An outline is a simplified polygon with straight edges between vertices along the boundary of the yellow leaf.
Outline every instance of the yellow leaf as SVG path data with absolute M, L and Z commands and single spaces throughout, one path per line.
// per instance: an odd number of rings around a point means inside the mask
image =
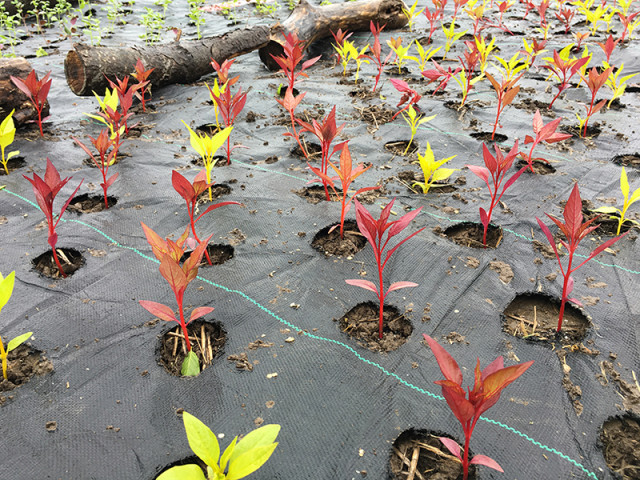
M 3 307 L 7 303 L 11 296 L 13 291 L 15 280 L 15 271 L 13 271 L 6 277 L 4 279 L 0 273 L 0 313 Z

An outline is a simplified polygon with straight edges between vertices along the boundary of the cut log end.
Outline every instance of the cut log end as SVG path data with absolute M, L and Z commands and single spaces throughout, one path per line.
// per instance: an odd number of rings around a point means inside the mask
M 76 51 L 70 50 L 65 58 L 64 65 L 65 75 L 69 86 L 73 93 L 77 95 L 82 95 L 85 90 L 86 78 L 84 65 L 80 56 Z

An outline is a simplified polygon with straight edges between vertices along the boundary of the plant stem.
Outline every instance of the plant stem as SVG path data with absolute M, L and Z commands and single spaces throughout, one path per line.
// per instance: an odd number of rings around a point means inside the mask
M 571 268 L 573 257 L 573 251 L 569 251 L 569 260 L 568 265 L 565 271 L 566 275 L 564 276 L 563 289 L 560 309 L 559 314 L 559 319 L 557 328 L 557 332 L 560 332 L 562 324 L 566 301 L 567 301 L 567 295 L 566 291 L 571 274 Z
M 194 217 L 193 212 L 189 211 L 190 217 L 191 228 L 193 233 L 194 238 L 199 245 L 201 242 L 198 237 L 196 233 L 195 226 L 193 215 Z M 205 247 L 205 255 L 210 266 L 212 265 L 212 262 L 209 255 L 208 250 L 208 245 L 206 249 Z
M 54 246 L 52 249 L 54 260 L 60 272 L 65 279 L 67 276 L 62 267 L 59 260 L 57 254 L 56 249 Z
M 186 323 L 185 322 L 183 308 L 183 293 L 181 294 L 176 294 L 176 300 L 177 300 L 180 317 L 180 324 L 185 340 L 187 351 L 191 351 L 191 347 Z
M 41 116 L 41 108 L 36 107 L 36 108 L 38 115 L 38 123 L 41 136 L 42 137 L 44 136 L 43 132 Z
M 380 263 L 381 258 L 377 258 L 378 262 L 379 278 L 379 293 L 378 291 L 379 299 L 379 339 L 383 339 L 383 320 L 384 298 L 385 300 L 383 281 L 383 267 Z

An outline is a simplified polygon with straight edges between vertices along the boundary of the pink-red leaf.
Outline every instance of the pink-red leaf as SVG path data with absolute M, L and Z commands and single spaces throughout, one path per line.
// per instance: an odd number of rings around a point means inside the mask
M 439 437 L 439 438 L 444 445 L 449 451 L 451 453 L 455 456 L 462 461 L 461 454 L 461 449 L 459 444 L 455 441 L 449 438 L 445 437 Z
M 484 455 L 475 455 L 470 462 L 470 464 L 483 465 L 498 471 L 500 472 L 504 472 L 503 470 L 497 462 L 489 457 Z
M 395 282 L 390 285 L 386 292 L 385 296 L 391 292 L 397 290 L 405 288 L 409 288 L 418 286 L 418 284 L 413 282 L 405 281 L 401 281 L 399 282 Z
M 153 315 L 162 320 L 169 321 L 174 321 L 179 323 L 173 311 L 166 305 L 151 301 L 145 300 L 139 300 L 140 305 Z
M 191 313 L 189 321 L 186 323 L 188 324 L 195 320 L 204 316 L 213 311 L 214 311 L 214 307 L 198 307 L 194 309 L 193 309 Z
M 367 280 L 359 279 L 348 279 L 344 281 L 348 284 L 359 287 L 364 289 L 369 290 L 377 294 L 378 294 L 378 289 L 376 285 L 372 282 Z
M 433 338 L 425 334 L 423 334 L 424 339 L 426 340 L 434 355 L 435 356 L 441 371 L 447 380 L 449 380 L 459 385 L 462 384 L 463 377 L 460 369 L 454 358 Z

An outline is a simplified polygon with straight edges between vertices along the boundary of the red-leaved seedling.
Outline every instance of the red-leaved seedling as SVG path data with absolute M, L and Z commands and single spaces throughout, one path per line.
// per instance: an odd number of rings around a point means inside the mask
M 116 91 L 118 98 L 121 116 L 122 116 L 122 125 L 124 125 L 125 131 L 125 135 L 129 133 L 128 119 L 133 115 L 129 114 L 129 110 L 133 104 L 133 96 L 137 89 L 140 88 L 140 84 L 134 84 L 129 87 L 129 76 L 127 75 L 121 80 L 116 77 L 116 83 L 107 78 L 107 80 L 111 88 Z
M 48 157 L 44 180 L 34 172 L 33 179 L 23 175 L 32 185 L 35 196 L 40 209 L 45 215 L 48 227 L 48 243 L 52 249 L 54 260 L 61 275 L 66 278 L 66 274 L 61 266 L 56 250 L 56 246 L 58 238 L 56 230 L 58 224 L 64 212 L 82 184 L 82 180 L 71 195 L 65 202 L 56 218 L 54 218 L 53 209 L 53 205 L 55 198 L 59 192 L 72 177 L 61 178 L 57 170 Z
M 422 98 L 420 94 L 409 86 L 408 83 L 403 80 L 397 79 L 390 79 L 392 84 L 396 89 L 396 90 L 402 94 L 402 96 L 397 106 L 398 107 L 402 106 L 404 103 L 408 103 L 405 106 L 393 115 L 392 119 L 395 119 L 399 114 L 413 106 L 417 113 L 420 113 L 420 109 L 417 103 Z
M 155 256 L 160 262 L 159 272 L 167 281 L 175 296 L 178 306 L 179 319 L 170 307 L 156 302 L 144 300 L 139 301 L 140 305 L 152 314 L 163 320 L 180 324 L 188 353 L 181 367 L 181 374 L 185 376 L 196 376 L 200 373 L 199 362 L 196 355 L 192 350 L 187 329 L 189 323 L 213 311 L 213 307 L 198 307 L 192 310 L 189 321 L 185 320 L 183 308 L 185 291 L 188 285 L 198 275 L 198 268 L 211 236 L 200 243 L 181 266 L 180 261 L 183 255 L 183 246 L 188 236 L 189 226 L 176 242 L 168 238 L 164 240 L 150 228 L 141 222 L 143 230 Z
M 474 371 L 475 380 L 474 388 L 467 393 L 462 386 L 463 375 L 455 359 L 435 340 L 423 333 L 425 339 L 434 355 L 445 379 L 434 382 L 441 386 L 443 395 L 449 407 L 462 426 L 465 440 L 463 453 L 457 442 L 445 437 L 439 437 L 447 449 L 461 461 L 463 468 L 463 480 L 467 480 L 468 476 L 469 464 L 483 465 L 501 472 L 503 471 L 496 461 L 484 455 L 476 455 L 469 461 L 469 446 L 471 437 L 477 422 L 483 413 L 496 404 L 500 397 L 502 390 L 522 375 L 534 362 L 530 361 L 504 368 L 504 361 L 502 355 L 497 358 L 481 371 L 479 358 Z
M 366 167 L 362 164 L 358 164 L 354 170 L 352 167 L 352 160 L 348 146 L 346 142 L 340 154 L 340 168 L 336 167 L 331 161 L 329 164 L 336 174 L 341 183 L 341 192 L 338 191 L 335 184 L 336 177 L 330 177 L 324 173 L 319 169 L 314 167 L 309 164 L 309 168 L 322 180 L 326 182 L 332 189 L 335 195 L 341 199 L 341 216 L 339 225 L 340 229 L 340 237 L 344 239 L 344 223 L 346 214 L 349 212 L 352 202 L 356 196 L 367 191 L 377 190 L 381 186 L 365 187 L 359 189 L 349 197 L 348 191 L 351 184 L 355 179 L 371 167 L 372 165 Z M 335 225 L 329 231 L 329 233 L 339 226 Z
M 233 85 L 239 80 L 239 75 L 233 78 L 229 78 L 229 71 L 231 67 L 235 61 L 235 59 L 226 59 L 220 64 L 215 60 L 211 58 L 211 64 L 218 76 L 218 82 L 221 87 L 226 84 L 227 88 Z
M 24 81 L 14 76 L 9 76 L 16 87 L 20 90 L 28 97 L 36 110 L 38 115 L 38 124 L 41 136 L 44 136 L 42 127 L 42 123 L 50 117 L 42 118 L 42 112 L 49 93 L 52 81 L 50 77 L 51 72 L 48 72 L 42 79 L 38 80 L 35 70 L 31 70 Z
M 498 83 L 492 75 L 485 71 L 485 74 L 496 92 L 498 102 L 496 118 L 492 133 L 492 140 L 494 140 L 496 130 L 499 124 L 499 118 L 505 107 L 509 105 L 514 99 L 521 87 L 517 84 L 524 74 L 510 80 L 503 79 L 502 83 Z
M 548 63 L 542 67 L 551 71 L 553 75 L 555 75 L 560 82 L 558 88 L 558 92 L 549 105 L 548 109 L 551 109 L 555 101 L 563 91 L 564 92 L 570 85 L 570 80 L 580 69 L 584 65 L 590 60 L 590 56 L 583 57 L 564 60 L 561 58 L 557 51 L 553 50 L 553 58 L 545 59 Z
M 321 163 L 321 171 L 327 176 L 329 162 L 332 156 L 343 148 L 345 142 L 340 143 L 331 149 L 331 145 L 333 141 L 342 130 L 345 123 L 336 128 L 335 113 L 336 115 L 336 107 L 335 105 L 320 125 L 314 118 L 310 124 L 297 118 L 295 119 L 302 127 L 299 133 L 306 132 L 314 134 L 320 142 L 322 154 Z M 327 201 L 330 201 L 326 180 L 321 179 L 323 184 Z
M 556 255 L 559 266 L 564 279 L 562 296 L 557 331 L 560 332 L 562 325 L 566 301 L 582 306 L 576 298 L 568 298 L 573 289 L 574 281 L 571 275 L 582 266 L 630 232 L 608 240 L 597 248 L 581 263 L 577 266 L 573 267 L 574 256 L 580 242 L 590 233 L 598 227 L 598 225 L 590 225 L 598 218 L 597 216 L 583 223 L 582 202 L 578 186 L 576 182 L 563 211 L 564 223 L 551 215 L 546 214 L 560 229 L 566 240 L 559 240 L 563 247 L 567 250 L 569 257 L 566 268 L 563 267 L 555 241 L 548 227 L 540 219 L 536 217 L 537 222 L 547 238 Z
M 584 80 L 591 93 L 591 100 L 584 119 L 577 114 L 576 114 L 582 130 L 582 136 L 586 138 L 589 119 L 597 112 L 604 107 L 606 100 L 604 99 L 595 104 L 596 96 L 601 87 L 605 85 L 613 69 L 612 66 L 599 73 L 597 68 L 593 67 L 588 73 L 588 77 L 586 77 L 580 73 L 581 78 Z
M 352 36 L 353 32 L 343 31 L 340 27 L 336 32 L 330 31 L 333 37 L 338 48 L 342 48 L 345 40 L 346 40 Z M 343 60 L 342 55 L 339 50 L 334 54 L 337 60 L 337 64 L 340 64 Z
M 549 163 L 545 158 L 537 158 L 535 159 L 532 157 L 534 148 L 540 143 L 547 142 L 545 143 L 551 144 L 565 140 L 571 137 L 573 135 L 557 132 L 556 131 L 562 119 L 562 117 L 555 119 L 547 124 L 545 125 L 539 110 L 537 110 L 533 119 L 533 131 L 536 136 L 535 138 L 529 135 L 525 135 L 525 145 L 531 143 L 532 145 L 527 158 L 526 156 L 527 163 L 533 173 L 533 160 L 541 160 L 547 163 Z
M 172 184 L 177 193 L 186 201 L 188 213 L 190 220 L 190 226 L 194 239 L 198 244 L 202 243 L 198 237 L 195 228 L 195 224 L 206 214 L 220 207 L 228 205 L 242 205 L 238 202 L 232 201 L 221 202 L 208 206 L 202 213 L 195 217 L 198 200 L 198 198 L 212 186 L 213 182 L 209 184 L 206 180 L 206 171 L 202 170 L 196 176 L 192 184 L 182 175 L 175 169 L 172 173 Z M 206 249 L 205 253 L 209 265 L 213 265 Z
M 483 156 L 485 167 L 472 165 L 466 165 L 473 173 L 484 181 L 488 187 L 491 198 L 488 214 L 481 206 L 479 210 L 481 222 L 484 228 L 483 239 L 483 244 L 486 248 L 486 240 L 488 228 L 490 223 L 493 210 L 498 203 L 505 192 L 519 177 L 528 167 L 528 164 L 523 167 L 504 182 L 506 175 L 518 153 L 518 139 L 505 157 L 499 147 L 495 145 L 496 156 L 494 157 L 483 142 Z
M 303 99 L 306 94 L 306 91 L 294 97 L 293 93 L 291 89 L 287 89 L 283 98 L 276 98 L 276 100 L 289 114 L 292 126 L 292 132 L 286 132 L 282 135 L 295 138 L 302 153 L 308 160 L 308 153 L 302 144 L 300 138 L 299 133 L 296 128 L 295 110 Z
M 152 68 L 146 71 L 141 59 L 138 59 L 135 68 L 135 72 L 131 74 L 138 82 L 135 86 L 135 96 L 140 100 L 142 104 L 143 112 L 146 112 L 146 98 L 145 96 L 148 92 L 151 96 L 150 82 L 148 78 L 155 68 Z
M 606 56 L 606 60 L 607 64 L 610 64 L 610 57 L 613 52 L 618 44 L 621 40 L 619 39 L 614 41 L 613 37 L 614 36 L 610 35 L 605 42 L 606 43 L 598 42 L 598 44 L 605 54 Z
M 378 269 L 378 287 L 371 281 L 360 279 L 351 279 L 345 280 L 347 284 L 357 286 L 373 292 L 379 297 L 379 339 L 383 338 L 383 315 L 384 301 L 390 292 L 404 288 L 414 287 L 419 284 L 407 281 L 393 282 L 385 292 L 383 281 L 383 271 L 392 254 L 405 242 L 427 227 L 423 227 L 402 240 L 386 253 L 384 260 L 381 258 L 391 238 L 401 233 L 421 211 L 422 207 L 407 213 L 395 221 L 388 222 L 395 199 L 395 197 L 383 210 L 378 220 L 374 219 L 372 215 L 357 200 L 353 200 L 356 207 L 356 218 L 359 231 L 363 234 L 373 248 L 374 256 Z M 386 239 L 382 241 L 386 231 Z
M 431 60 L 435 68 L 427 70 L 420 73 L 429 80 L 429 84 L 435 81 L 440 81 L 439 85 L 434 91 L 432 95 L 435 95 L 437 91 L 441 89 L 444 91 L 449 81 L 461 71 L 462 71 L 462 67 L 459 67 L 453 70 L 449 66 L 447 71 L 439 63 L 434 60 Z
M 246 103 L 247 96 L 247 92 L 242 92 L 241 87 L 233 96 L 231 93 L 231 88 L 228 86 L 217 96 L 207 84 L 211 97 L 216 103 L 221 114 L 226 127 L 233 126 L 236 118 L 243 109 Z M 226 141 L 227 164 L 230 164 L 230 153 L 236 148 L 241 147 L 238 145 L 230 146 L 230 135 Z
M 285 40 L 283 47 L 284 56 L 276 56 L 269 54 L 280 67 L 288 79 L 289 84 L 288 88 L 293 90 L 295 83 L 300 76 L 307 77 L 309 76 L 303 72 L 319 60 L 321 56 L 317 56 L 302 63 L 300 70 L 296 71 L 297 65 L 301 62 L 304 55 L 304 42 L 300 40 L 295 32 L 287 34 L 283 33 Z
M 371 32 L 374 37 L 374 43 L 371 48 L 372 56 L 368 57 L 377 65 L 378 72 L 375 78 L 375 83 L 372 91 L 375 92 L 381 75 L 393 54 L 391 50 L 383 61 L 381 54 L 380 32 L 384 29 L 385 25 L 384 24 L 381 28 L 377 22 L 374 26 L 373 21 L 370 21 L 370 28 Z
M 567 34 L 570 32 L 571 26 L 572 21 L 575 15 L 576 11 L 568 6 L 560 6 L 559 11 L 554 15 L 560 22 L 564 24 L 565 28 L 564 33 Z
M 105 210 L 108 208 L 107 190 L 115 181 L 120 173 L 116 173 L 108 178 L 109 167 L 115 163 L 115 155 L 116 151 L 114 147 L 114 140 L 110 138 L 107 130 L 103 128 L 97 138 L 89 137 L 91 142 L 98 152 L 99 159 L 94 156 L 90 149 L 76 138 L 72 138 L 90 157 L 92 161 L 102 173 L 103 181 L 100 185 L 103 189 Z

